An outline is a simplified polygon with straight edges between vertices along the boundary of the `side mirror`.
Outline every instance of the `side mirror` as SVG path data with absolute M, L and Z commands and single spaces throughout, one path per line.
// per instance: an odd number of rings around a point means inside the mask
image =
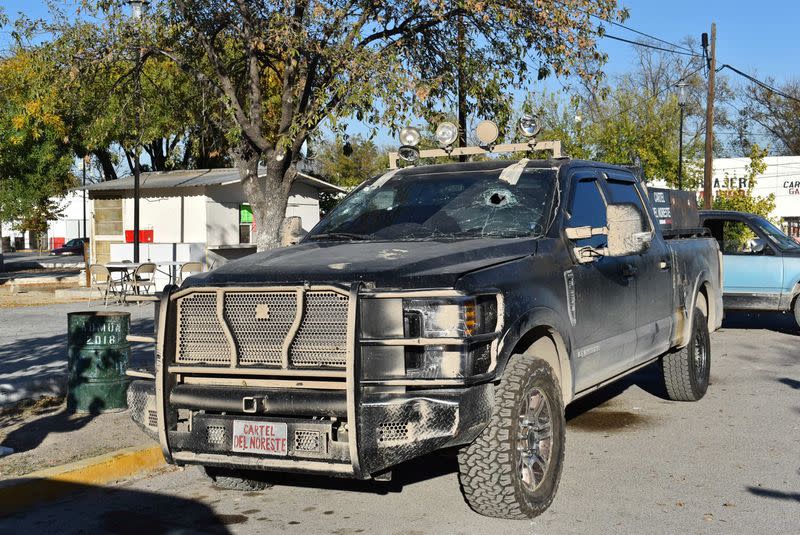
M 652 240 L 652 233 L 646 230 L 644 223 L 644 217 L 639 208 L 632 204 L 608 204 L 607 209 L 608 243 L 607 250 L 608 256 L 617 257 L 642 253 L 649 247 Z
M 765 240 L 758 238 L 752 240 L 751 245 L 751 253 L 756 254 L 766 254 L 766 245 Z

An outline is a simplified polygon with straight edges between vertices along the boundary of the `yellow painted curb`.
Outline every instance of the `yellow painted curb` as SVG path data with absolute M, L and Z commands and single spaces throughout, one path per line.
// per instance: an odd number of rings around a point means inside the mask
M 8 515 L 39 502 L 48 501 L 77 490 L 84 489 L 89 486 L 99 485 L 131 476 L 141 472 L 154 469 L 165 464 L 160 446 L 151 446 L 146 448 L 138 447 L 128 448 L 103 455 L 27 474 L 21 478 L 0 482 L 0 516 Z

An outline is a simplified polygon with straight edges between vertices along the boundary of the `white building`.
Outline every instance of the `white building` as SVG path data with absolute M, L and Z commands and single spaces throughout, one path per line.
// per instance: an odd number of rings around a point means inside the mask
M 49 223 L 47 235 L 41 244 L 36 237 L 29 232 L 21 232 L 14 229 L 12 224 L 8 222 L 2 223 L 2 235 L 4 250 L 8 251 L 12 248 L 16 250 L 41 248 L 50 249 L 60 246 L 71 239 L 85 236 L 84 223 L 84 193 L 79 191 L 71 191 L 65 197 L 51 199 L 61 208 L 57 219 Z M 89 201 L 87 196 L 87 222 L 89 217 L 88 212 Z
M 252 215 L 236 169 L 221 169 L 142 173 L 140 180 L 140 260 L 204 261 L 209 267 L 254 252 L 255 246 L 250 242 L 254 236 Z M 96 263 L 132 259 L 133 223 L 134 206 L 133 197 L 133 176 L 86 186 L 90 200 L 90 216 L 91 262 Z M 300 216 L 304 230 L 309 231 L 319 220 L 319 192 L 342 193 L 343 189 L 302 172 L 291 188 L 286 216 Z
M 765 157 L 766 171 L 755 178 L 754 195 L 763 197 L 774 193 L 776 206 L 771 216 L 781 222 L 785 231 L 795 237 L 800 237 L 800 156 Z M 719 190 L 737 189 L 744 189 L 748 187 L 746 176 L 746 168 L 750 162 L 750 158 L 719 158 L 714 160 L 713 169 L 713 189 L 715 195 Z

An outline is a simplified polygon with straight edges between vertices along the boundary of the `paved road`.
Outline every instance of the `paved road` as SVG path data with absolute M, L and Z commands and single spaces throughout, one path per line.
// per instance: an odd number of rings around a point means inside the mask
M 67 313 L 72 311 L 93 310 L 103 310 L 102 303 L 86 302 L 34 307 L 0 308 L 0 405 L 31 397 L 60 394 L 65 391 L 67 354 Z M 148 303 L 141 306 L 109 307 L 107 309 L 131 312 L 131 331 L 138 334 L 152 334 L 153 306 Z M 152 359 L 152 353 L 145 345 L 137 344 L 130 359 L 135 365 Z
M 4 266 L 6 270 L 25 269 L 39 267 L 58 267 L 80 269 L 84 267 L 83 255 L 74 255 L 52 256 L 48 254 L 41 255 L 35 252 L 16 252 L 14 253 L 3 253 Z
M 550 510 L 533 521 L 501 521 L 472 514 L 461 498 L 453 459 L 435 455 L 403 466 L 389 485 L 318 478 L 282 477 L 275 487 L 260 494 L 214 490 L 193 467 L 101 489 L 3 520 L 0 532 L 17 533 L 51 530 L 68 533 L 219 532 L 245 533 L 382 533 L 407 535 L 429 533 L 750 533 L 797 534 L 800 516 L 800 333 L 786 317 L 751 317 L 736 314 L 713 337 L 712 385 L 707 396 L 697 404 L 665 401 L 657 373 L 650 368 L 569 408 L 566 462 L 559 492 Z

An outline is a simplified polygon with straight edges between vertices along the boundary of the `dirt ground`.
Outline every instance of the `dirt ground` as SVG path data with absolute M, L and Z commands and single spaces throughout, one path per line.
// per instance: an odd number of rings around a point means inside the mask
M 54 304 L 85 302 L 89 300 L 82 298 L 60 298 L 56 299 L 52 291 L 29 291 L 29 292 L 10 294 L 6 294 L 0 293 L 0 308 L 8 308 L 34 306 L 40 306 Z
M 0 409 L 0 445 L 13 448 L 15 453 L 0 458 L 0 480 L 15 478 L 39 470 L 107 453 L 123 448 L 156 444 L 131 421 L 128 411 L 95 415 L 89 414 L 67 414 L 64 397 L 46 397 L 33 401 L 29 400 Z

